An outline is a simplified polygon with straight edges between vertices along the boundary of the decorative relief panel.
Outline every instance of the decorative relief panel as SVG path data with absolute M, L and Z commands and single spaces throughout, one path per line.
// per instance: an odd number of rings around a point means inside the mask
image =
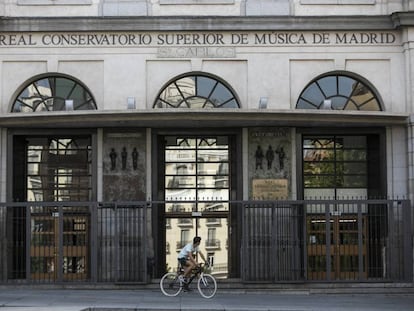
M 103 158 L 103 201 L 110 201 L 145 200 L 146 174 L 146 169 L 145 156 L 146 152 L 145 143 L 145 132 L 141 131 L 135 132 L 118 132 L 116 133 L 108 132 L 104 134 L 104 142 L 102 158 Z
M 272 200 L 275 199 L 286 199 L 290 198 L 291 186 L 292 163 L 291 146 L 291 131 L 287 128 L 253 128 L 249 130 L 249 152 L 248 156 L 249 162 L 249 175 L 250 199 L 257 199 Z

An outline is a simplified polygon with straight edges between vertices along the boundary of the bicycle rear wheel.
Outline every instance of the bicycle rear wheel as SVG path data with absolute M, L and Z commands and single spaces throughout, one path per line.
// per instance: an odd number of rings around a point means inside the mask
M 203 274 L 198 280 L 197 284 L 200 294 L 205 298 L 211 298 L 215 295 L 217 288 L 217 284 L 215 279 L 212 275 L 208 274 Z
M 182 288 L 180 284 L 180 281 L 176 273 L 168 272 L 170 273 L 167 273 L 161 278 L 160 283 L 160 288 L 163 294 L 167 296 L 176 296 L 181 292 Z

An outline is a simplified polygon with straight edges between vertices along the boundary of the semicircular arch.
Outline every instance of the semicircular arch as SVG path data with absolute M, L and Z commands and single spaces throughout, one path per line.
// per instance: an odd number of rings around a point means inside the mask
M 381 98 L 378 91 L 375 88 L 368 80 L 354 73 L 342 71 L 336 71 L 323 74 L 310 81 L 306 87 L 302 91 L 296 103 L 296 109 L 316 109 L 339 110 L 381 111 L 384 110 Z
M 27 112 L 50 111 L 75 110 L 97 110 L 96 102 L 92 94 L 85 84 L 73 77 L 57 73 L 49 73 L 33 77 L 24 83 L 17 91 L 13 99 L 11 106 L 11 112 Z
M 170 80 L 165 84 L 157 95 L 152 108 L 190 108 L 194 109 L 211 108 L 240 108 L 240 102 L 235 92 L 230 85 L 223 80 L 216 76 L 202 72 L 191 72 L 177 76 Z

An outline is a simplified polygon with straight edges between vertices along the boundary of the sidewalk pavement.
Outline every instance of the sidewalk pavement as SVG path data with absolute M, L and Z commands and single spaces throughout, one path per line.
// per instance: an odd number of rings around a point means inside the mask
M 0 287 L 0 311 L 45 311 L 50 310 L 59 311 L 126 311 L 161 310 L 165 311 L 180 310 L 190 311 L 194 310 L 247 311 L 263 311 L 267 310 L 278 311 L 319 311 L 342 311 L 349 310 L 368 311 L 380 311 L 387 310 L 410 311 L 414 310 L 414 293 L 395 293 L 389 294 L 385 293 L 337 294 L 314 294 L 304 291 L 264 291 L 222 290 L 218 289 L 217 295 L 210 299 L 202 298 L 196 289 L 191 292 L 184 292 L 176 297 L 166 297 L 158 289 L 141 289 L 135 290 L 127 289 L 52 289 L 24 288 L 14 287 L 10 288 L 6 287 Z

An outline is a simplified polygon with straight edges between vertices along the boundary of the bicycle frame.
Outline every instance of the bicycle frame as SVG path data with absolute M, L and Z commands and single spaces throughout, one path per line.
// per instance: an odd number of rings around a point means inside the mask
M 187 282 L 184 282 L 182 269 L 179 268 L 176 273 L 168 272 L 161 278 L 160 283 L 160 287 L 162 292 L 167 296 L 175 296 L 179 294 L 184 288 L 185 291 L 195 278 L 198 278 L 197 284 L 197 288 L 200 294 L 205 298 L 212 298 L 215 294 L 217 289 L 217 285 L 216 281 L 213 276 L 204 272 L 204 265 L 200 265 L 192 270 L 191 276 Z

